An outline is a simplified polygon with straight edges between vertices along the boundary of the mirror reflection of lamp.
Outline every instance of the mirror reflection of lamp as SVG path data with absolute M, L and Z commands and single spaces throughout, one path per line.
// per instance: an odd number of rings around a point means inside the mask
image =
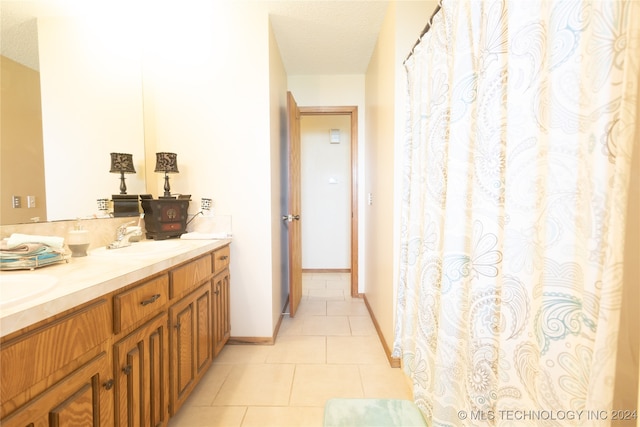
M 155 172 L 164 172 L 165 176 L 164 189 L 164 198 L 171 198 L 169 179 L 168 174 L 171 173 L 179 173 L 177 165 L 177 153 L 162 152 L 158 152 L 156 155 L 156 161 Z
M 124 174 L 127 173 L 127 174 L 136 173 L 133 163 L 132 154 L 120 153 L 110 153 L 111 157 L 111 166 L 110 173 L 120 173 L 120 181 L 121 179 L 120 188 L 120 194 L 123 195 L 127 194 L 126 189 L 127 191 Z

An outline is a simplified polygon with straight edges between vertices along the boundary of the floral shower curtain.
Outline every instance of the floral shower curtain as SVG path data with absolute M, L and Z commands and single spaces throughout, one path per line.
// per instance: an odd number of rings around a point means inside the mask
M 450 1 L 444 0 L 429 29 L 406 62 L 409 92 L 407 132 L 404 153 L 400 273 L 394 351 L 412 380 L 415 400 L 433 425 L 574 425 L 608 424 L 614 416 L 611 409 L 621 290 L 625 219 L 631 152 L 639 144 L 636 129 L 640 57 L 640 1 Z

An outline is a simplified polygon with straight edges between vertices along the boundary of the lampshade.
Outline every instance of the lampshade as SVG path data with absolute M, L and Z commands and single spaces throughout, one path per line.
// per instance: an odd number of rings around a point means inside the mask
M 177 153 L 162 152 L 158 152 L 156 155 L 156 163 L 155 172 L 174 173 L 179 173 L 177 165 Z
M 133 163 L 132 154 L 120 153 L 110 153 L 111 157 L 111 173 L 136 173 Z

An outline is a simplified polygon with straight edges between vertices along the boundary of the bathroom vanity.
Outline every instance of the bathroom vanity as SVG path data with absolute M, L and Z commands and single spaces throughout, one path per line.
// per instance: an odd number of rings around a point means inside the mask
M 32 271 L 1 273 L 0 282 L 3 287 L 33 279 L 44 284 L 45 291 L 34 291 L 26 285 L 24 295 L 15 294 L 10 301 L 3 299 L 0 309 L 0 395 L 1 399 L 0 420 L 3 426 L 163 426 L 180 408 L 229 338 L 230 240 L 204 241 L 175 239 L 157 242 L 144 241 L 125 248 L 109 251 L 92 250 L 85 258 L 72 258 L 70 262 Z

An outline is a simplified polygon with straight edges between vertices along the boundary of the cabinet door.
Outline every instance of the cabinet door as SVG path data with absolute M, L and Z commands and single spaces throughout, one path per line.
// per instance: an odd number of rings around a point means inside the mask
M 167 315 L 165 311 L 114 345 L 115 385 L 115 400 L 116 426 L 122 427 L 145 426 L 162 426 L 168 423 L 168 404 L 167 399 L 168 379 Z
M 218 355 L 230 337 L 230 275 L 228 269 L 214 277 L 213 282 L 214 304 L 213 312 L 214 322 L 214 357 Z
M 170 314 L 171 339 L 170 344 L 171 351 L 170 366 L 171 385 L 170 398 L 170 409 L 173 416 L 179 409 L 188 396 L 200 377 L 210 365 L 213 358 L 213 339 L 211 309 L 212 305 L 211 292 L 211 282 L 209 281 L 171 307 Z
M 110 360 L 106 352 L 101 352 L 98 356 L 87 363 L 31 401 L 26 405 L 9 416 L 2 419 L 2 427 L 22 427 L 26 426 L 45 427 L 69 427 L 100 426 L 109 427 L 113 425 L 113 396 Z

